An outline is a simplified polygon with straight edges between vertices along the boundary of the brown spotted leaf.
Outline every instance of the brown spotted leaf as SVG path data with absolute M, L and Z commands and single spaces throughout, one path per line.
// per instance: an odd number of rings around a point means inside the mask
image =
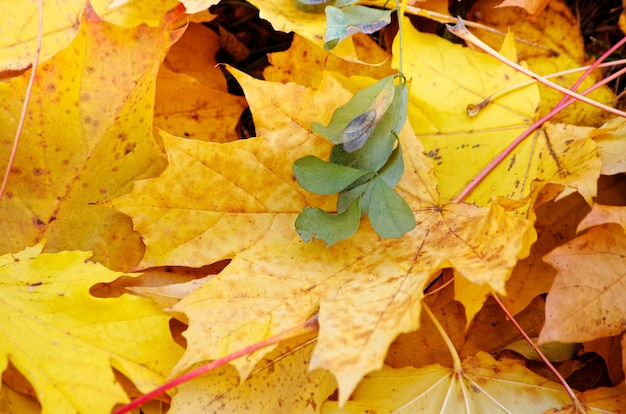
M 253 112 L 259 137 L 226 144 L 205 143 L 164 136 L 170 163 L 163 176 L 138 183 L 131 193 L 114 201 L 114 207 L 131 215 L 148 246 L 142 266 L 170 263 L 195 266 L 233 256 L 233 260 L 223 271 L 172 308 L 188 316 L 187 351 L 174 371 L 179 372 L 197 363 L 218 358 L 301 323 L 319 310 L 320 332 L 310 368 L 326 368 L 336 376 L 343 402 L 365 374 L 381 366 L 388 347 L 398 334 L 418 329 L 423 288 L 442 268 L 453 267 L 469 281 L 503 293 L 505 281 L 518 257 L 527 253 L 529 222 L 513 217 L 499 204 L 483 207 L 462 204 L 440 205 L 432 167 L 408 125 L 400 134 L 405 156 L 405 174 L 397 189 L 414 211 L 418 226 L 400 239 L 380 239 L 365 220 L 356 236 L 327 248 L 320 240 L 306 244 L 295 233 L 294 220 L 304 205 L 315 205 L 331 209 L 335 198 L 311 195 L 299 187 L 290 169 L 295 159 L 307 154 L 327 158 L 331 143 L 309 133 L 310 124 L 349 97 L 328 75 L 318 89 L 255 80 L 240 72 L 231 70 L 243 87 Z M 248 376 L 263 354 L 259 353 L 234 363 L 244 378 Z
M 176 34 L 169 29 L 167 19 L 157 27 L 140 26 L 130 29 L 105 23 L 88 5 L 83 15 L 79 32 L 71 44 L 38 69 L 16 160 L 10 173 L 9 183 L 5 196 L 0 202 L 0 215 L 12 220 L 0 220 L 0 232 L 5 235 L 0 242 L 0 252 L 12 252 L 46 239 L 46 251 L 73 250 L 93 250 L 96 260 L 118 269 L 127 269 L 139 261 L 142 253 L 141 239 L 132 229 L 128 217 L 97 204 L 127 192 L 135 179 L 159 174 L 165 164 L 162 152 L 153 138 L 152 123 L 155 83 L 158 65 Z M 0 84 L 0 123 L 5 126 L 0 133 L 0 164 L 6 166 L 20 113 L 29 73 Z

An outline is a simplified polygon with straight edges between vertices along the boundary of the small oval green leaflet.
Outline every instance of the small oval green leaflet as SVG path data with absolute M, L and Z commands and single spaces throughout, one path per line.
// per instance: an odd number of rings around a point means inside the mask
M 332 214 L 315 207 L 305 207 L 296 220 L 296 230 L 300 237 L 306 242 L 314 238 L 318 238 L 326 242 L 327 246 L 330 246 L 341 240 L 345 239 L 353 235 L 358 229 L 361 216 L 360 207 L 358 200 L 354 200 L 346 210 L 339 214 Z
M 341 191 L 345 189 L 361 177 L 369 173 L 365 171 L 337 164 L 324 161 L 314 156 L 307 156 L 297 160 L 294 164 L 293 169 L 294 175 L 301 186 L 308 191 L 320 194 L 333 194 Z
M 363 217 L 367 215 L 373 228 L 380 237 L 397 238 L 416 227 L 416 222 L 412 209 L 394 189 L 403 174 L 404 170 L 399 134 L 406 122 L 408 107 L 408 83 L 401 70 L 398 74 L 388 76 L 356 92 L 348 102 L 336 109 L 327 125 L 316 122 L 311 125 L 311 132 L 327 139 L 334 144 L 328 162 L 312 156 L 301 158 L 294 163 L 293 169 L 295 178 L 304 189 L 319 194 L 333 194 L 339 191 L 336 212 L 328 212 L 315 207 L 305 207 L 295 222 L 296 231 L 305 242 L 315 238 L 323 240 L 329 246 L 356 233 Z M 307 11 L 319 10 L 324 7 L 326 18 L 325 49 L 330 50 L 343 40 L 358 32 L 369 34 L 379 30 L 391 22 L 391 12 L 400 13 L 400 1 L 396 0 L 396 8 L 392 10 L 377 9 L 356 5 L 357 0 L 295 0 L 296 7 L 306 6 Z M 399 32 L 403 29 L 399 15 Z
M 386 82 L 382 91 L 378 94 L 366 112 L 357 117 L 349 123 L 342 133 L 340 139 L 346 152 L 352 152 L 362 147 L 380 120 L 389 108 L 395 96 L 395 88 L 393 82 Z
M 393 10 L 376 9 L 359 5 L 347 5 L 354 2 L 351 1 L 347 2 L 339 0 L 332 5 L 329 5 L 324 8 L 326 19 L 326 29 L 324 41 L 324 48 L 329 51 L 335 48 L 340 42 L 356 33 L 370 34 L 380 30 L 391 22 L 391 14 Z
M 412 211 L 404 199 L 390 187 L 385 182 L 382 178 L 378 177 L 374 181 L 370 197 L 369 210 L 369 218 L 372 226 L 378 235 L 385 238 L 397 238 L 416 227 L 416 220 Z
M 353 152 L 363 146 L 393 102 L 396 95 L 395 75 L 390 75 L 372 85 L 357 92 L 350 100 L 335 111 L 327 127 L 317 123 L 312 124 L 312 131 L 326 138 L 336 145 L 342 144 L 345 152 Z

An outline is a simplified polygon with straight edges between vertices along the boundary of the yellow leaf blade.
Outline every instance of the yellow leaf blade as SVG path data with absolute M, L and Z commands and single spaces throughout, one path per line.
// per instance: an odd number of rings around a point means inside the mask
M 45 412 L 66 413 L 80 412 L 109 413 L 115 404 L 127 401 L 127 397 L 113 375 L 112 366 L 130 378 L 140 390 L 145 392 L 161 384 L 181 352 L 180 347 L 173 342 L 169 330 L 169 316 L 158 309 L 147 299 L 125 295 L 114 299 L 99 299 L 89 295 L 89 289 L 93 284 L 109 282 L 123 275 L 88 261 L 90 254 L 82 252 L 64 252 L 53 254 L 39 254 L 40 246 L 15 254 L 0 257 L 0 273 L 4 284 L 0 302 L 3 332 L 0 338 L 0 353 L 3 366 L 9 361 L 30 381 Z
M 548 295 L 546 306 L 546 321 L 539 337 L 539 343 L 555 342 L 582 342 L 621 334 L 623 330 L 623 316 L 626 312 L 626 305 L 621 298 L 626 292 L 626 279 L 623 270 L 626 265 L 626 237 L 624 230 L 626 215 L 624 207 L 594 206 L 593 210 L 580 224 L 581 230 L 591 225 L 596 226 L 571 241 L 557 248 L 544 257 L 545 261 L 557 269 L 558 273 Z M 582 319 L 581 312 L 586 316 Z
M 433 169 L 420 144 L 408 126 L 399 134 L 403 147 L 405 174 L 396 188 L 416 215 L 417 228 L 398 239 L 380 239 L 365 221 L 355 236 L 326 249 L 320 241 L 306 244 L 299 239 L 293 226 L 296 215 L 304 205 L 320 206 L 332 211 L 334 198 L 310 195 L 296 184 L 291 169 L 294 159 L 311 154 L 327 158 L 330 144 L 307 129 L 341 99 L 342 90 L 327 76 L 318 89 L 260 81 L 233 70 L 248 97 L 260 137 L 221 145 L 163 136 L 171 162 L 162 177 L 139 182 L 132 193 L 113 202 L 115 207 L 130 214 L 148 246 L 143 265 L 173 264 L 197 266 L 226 257 L 234 258 L 224 270 L 171 308 L 188 316 L 187 351 L 174 371 L 178 373 L 201 361 L 213 360 L 302 323 L 320 308 L 320 339 L 311 366 L 329 369 L 336 377 L 345 400 L 361 377 L 382 363 L 390 343 L 401 333 L 417 329 L 423 288 L 442 268 L 453 266 L 470 281 L 503 293 L 504 284 L 518 258 L 528 254 L 530 222 L 513 217 L 496 204 L 490 208 L 461 204 L 440 206 Z M 266 351 L 233 363 L 245 379 Z M 246 229 L 233 234 L 232 228 Z M 238 168 L 231 168 L 234 159 Z
M 17 2 L 6 0 L 1 3 L 3 12 L 0 18 L 0 25 L 3 29 L 3 35 L 0 41 L 0 72 L 7 70 L 25 70 L 33 61 L 36 49 L 38 28 L 38 11 L 36 2 Z M 78 23 L 85 4 L 83 1 L 69 1 L 60 0 L 43 2 L 43 10 L 42 45 L 39 60 L 40 64 L 44 63 L 70 43 L 78 31 Z
M 436 36 L 420 33 L 406 24 L 406 41 L 415 46 L 407 50 L 406 76 L 412 80 L 409 98 L 409 121 L 433 162 L 443 200 L 450 200 L 459 195 L 472 179 L 537 119 L 536 111 L 540 101 L 537 86 L 531 85 L 516 89 L 496 99 L 471 118 L 467 113 L 467 105 L 476 104 L 501 90 L 524 81 L 525 77 L 487 55 L 454 45 Z M 494 195 L 520 200 L 530 194 L 534 180 L 557 183 L 578 190 L 589 203 L 596 192 L 596 182 L 601 170 L 601 164 L 596 152 L 596 146 L 589 137 L 590 128 L 559 125 L 547 125 L 520 143 L 473 191 L 465 201 L 487 206 Z M 397 54 L 397 41 L 394 46 Z
M 336 389 L 336 384 L 330 373 L 320 370 L 308 371 L 306 367 L 315 344 L 314 338 L 300 337 L 281 343 L 278 348 L 264 357 L 255 368 L 248 379 L 240 381 L 239 375 L 234 368 L 229 366 L 195 379 L 178 387 L 177 393 L 173 398 L 170 413 L 209 412 L 216 410 L 222 413 L 263 412 L 318 413 L 323 403 Z M 272 391 L 268 392 L 267 384 L 272 384 Z
M 568 395 L 559 385 L 535 374 L 514 360 L 494 360 L 488 353 L 481 352 L 463 361 L 463 372 L 457 375 L 452 369 L 437 365 L 430 365 L 419 369 L 411 367 L 396 369 L 386 367 L 367 376 L 343 409 L 339 409 L 338 404 L 334 402 L 327 402 L 323 408 L 323 413 L 364 413 L 374 411 L 382 413 L 439 412 L 462 413 L 467 412 L 474 413 L 507 412 L 512 413 L 543 412 L 548 409 L 565 405 L 571 402 Z
M 128 218 L 115 211 L 97 205 L 130 189 L 133 180 L 158 174 L 163 168 L 164 160 L 161 150 L 152 135 L 152 110 L 157 67 L 154 61 L 161 59 L 171 40 L 164 24 L 154 29 L 143 26 L 133 29 L 126 29 L 104 22 L 88 7 L 81 20 L 80 32 L 69 46 L 37 69 L 32 99 L 27 111 L 25 128 L 21 137 L 20 146 L 10 177 L 6 195 L 0 202 L 0 215 L 13 219 L 0 221 L 0 232 L 9 235 L 0 241 L 0 252 L 16 251 L 45 239 L 47 251 L 74 249 L 94 251 L 96 259 L 117 269 L 127 269 L 139 262 L 142 245 Z M 0 85 L 0 98 L 4 104 L 0 121 L 12 133 L 16 129 L 23 100 L 14 98 L 24 93 L 28 77 L 22 76 Z M 9 157 L 10 145 L 3 145 L 0 160 L 5 166 Z M 111 68 L 106 66 L 108 59 L 118 59 L 125 64 Z

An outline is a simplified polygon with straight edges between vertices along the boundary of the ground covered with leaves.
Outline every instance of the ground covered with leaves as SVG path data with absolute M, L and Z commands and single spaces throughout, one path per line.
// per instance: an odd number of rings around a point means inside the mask
M 297 413 L 434 412 L 461 413 L 626 412 L 626 121 L 620 109 L 620 78 L 585 95 L 608 109 L 577 102 L 542 122 L 514 147 L 509 145 L 561 102 L 563 95 L 454 36 L 444 25 L 455 22 L 445 0 L 403 1 L 398 14 L 391 1 L 359 1 L 389 19 L 365 35 L 367 24 L 348 24 L 345 39 L 328 37 L 326 14 L 304 0 L 249 1 L 163 0 L 148 2 L 110 0 L 43 2 L 41 19 L 37 3 L 5 0 L 0 21 L 0 165 L 7 181 L 0 194 L 0 370 L 0 413 L 109 413 L 192 369 L 288 331 L 287 338 L 184 383 L 141 406 L 144 413 L 273 412 Z M 469 30 L 505 57 L 569 89 L 593 61 L 621 38 L 619 4 L 508 1 L 477 0 L 460 11 Z M 580 93 L 623 68 L 619 49 L 605 68 L 593 70 L 577 89 Z M 334 114 L 369 89 L 377 91 L 335 132 Z M 505 307 L 558 371 L 550 372 L 503 311 Z M 382 136 L 393 146 L 373 171 L 361 168 L 378 154 L 374 142 Z M 296 221 L 311 210 L 326 227 L 311 232 Z M 355 211 L 356 227 L 346 231 L 341 216 Z M 322 174 L 323 165 L 312 159 L 337 161 L 328 177 Z M 336 176 L 351 176 L 343 187 L 335 187 Z M 554 373 L 563 377 L 574 390 L 570 395 Z M 352 2 L 334 3 L 348 15 Z M 487 174 L 480 172 L 500 155 Z

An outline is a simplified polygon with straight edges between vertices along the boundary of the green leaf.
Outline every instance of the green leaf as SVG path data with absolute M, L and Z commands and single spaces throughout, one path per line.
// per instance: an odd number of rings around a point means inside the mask
M 380 176 L 390 188 L 395 187 L 401 178 L 404 172 L 404 166 L 401 147 L 398 145 L 394 150 L 391 155 L 387 162 L 379 172 Z
M 306 190 L 319 194 L 333 194 L 341 191 L 368 172 L 324 161 L 314 156 L 307 156 L 297 160 L 294 164 L 293 169 L 294 174 L 299 184 Z
M 347 18 L 341 10 L 335 7 L 329 6 L 325 7 L 326 23 L 326 29 L 324 45 L 325 50 L 331 50 L 335 48 L 339 42 L 347 36 L 347 30 L 348 22 Z
M 356 199 L 360 197 L 361 216 L 368 214 L 372 187 L 371 176 L 364 175 L 341 192 L 337 202 L 337 212 L 342 213 Z M 384 180 L 387 185 L 392 189 L 399 181 L 403 175 L 404 167 L 401 148 L 399 145 L 393 152 L 387 163 L 379 172 L 379 177 Z
M 299 215 L 295 224 L 297 233 L 306 242 L 313 238 L 318 238 L 326 242 L 328 247 L 341 240 L 346 239 L 353 235 L 357 230 L 360 222 L 361 214 L 358 200 L 355 200 L 346 211 L 340 214 L 332 214 L 317 208 L 306 207 Z
M 372 226 L 379 236 L 386 238 L 397 238 L 411 230 L 416 226 L 415 216 L 408 205 L 401 196 L 396 193 L 392 188 L 388 186 L 382 178 L 378 177 L 374 180 L 369 206 L 369 218 Z
M 335 144 L 341 144 L 356 140 L 361 137 L 370 126 L 375 127 L 380 119 L 388 109 L 392 102 L 395 96 L 394 89 L 394 81 L 395 75 L 391 75 L 382 79 L 370 86 L 356 92 L 352 98 L 345 104 L 336 109 L 327 127 L 319 123 L 312 124 L 312 131 L 317 134 L 328 139 Z
M 377 110 L 371 109 L 365 113 L 355 118 L 346 128 L 342 133 L 339 140 L 343 145 L 344 150 L 348 152 L 352 152 L 362 147 L 375 128 L 379 119 L 377 116 Z
M 341 10 L 348 19 L 348 35 L 350 36 L 356 33 L 361 32 L 365 34 L 371 34 L 376 32 L 391 23 L 391 15 L 396 9 L 379 9 L 357 5 L 351 5 L 353 6 L 342 7 Z
M 322 12 L 326 6 L 333 4 L 335 2 L 332 0 L 294 0 L 294 4 L 297 9 L 305 12 L 314 13 Z
M 355 187 L 344 190 L 340 194 L 337 203 L 337 212 L 340 213 L 344 212 L 357 198 L 360 202 L 361 217 L 367 214 L 369 209 L 369 202 L 371 190 L 371 180 Z
M 331 50 L 342 40 L 347 37 L 359 32 L 370 34 L 380 30 L 391 22 L 391 14 L 394 10 L 381 10 L 357 5 L 345 7 L 341 9 L 331 6 L 325 7 L 327 25 L 324 46 L 325 50 Z
M 352 167 L 353 168 L 369 171 L 378 171 L 386 164 L 394 148 L 396 140 L 396 135 L 402 128 L 406 121 L 408 102 L 408 90 L 406 82 L 400 82 L 400 84 L 396 85 L 394 98 L 390 106 L 386 112 L 382 117 L 365 143 L 363 147 L 353 152 L 347 152 L 342 146 L 338 145 L 333 148 L 330 159 L 331 162 Z M 331 128 L 335 117 L 336 111 L 327 129 Z

